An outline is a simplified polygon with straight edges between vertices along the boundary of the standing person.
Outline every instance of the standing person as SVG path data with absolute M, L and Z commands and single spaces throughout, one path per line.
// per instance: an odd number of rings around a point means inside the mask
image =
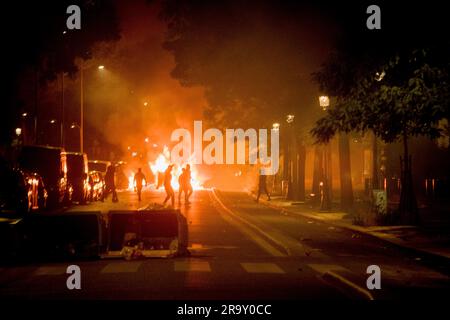
M 138 168 L 138 172 L 135 174 L 134 179 L 134 184 L 135 182 L 136 189 L 138 196 L 138 201 L 141 201 L 141 194 L 144 180 L 145 182 L 144 186 L 145 185 L 146 187 L 147 182 L 144 174 L 142 173 L 141 168 Z
M 182 172 L 180 175 L 178 180 L 179 184 L 178 202 L 181 203 L 181 196 L 184 191 L 185 194 L 185 198 L 186 196 L 187 191 L 186 184 L 186 169 L 184 168 L 182 168 Z
M 186 175 L 185 179 L 186 183 L 185 198 L 185 203 L 190 203 L 189 198 L 192 194 L 193 192 L 193 188 L 191 182 L 191 174 L 190 165 L 188 164 L 187 163 L 185 171 Z
M 267 195 L 268 199 L 269 202 L 271 200 L 270 195 L 267 189 L 267 183 L 266 185 L 267 177 L 267 176 L 260 173 L 259 176 L 258 192 L 257 195 L 256 202 L 258 202 L 261 194 L 263 192 Z
M 106 188 L 105 193 L 105 199 L 111 191 L 112 194 L 112 202 L 118 202 L 118 200 L 115 183 L 115 168 L 113 165 L 109 165 L 107 169 L 107 171 L 105 175 L 105 184 Z
M 163 203 L 164 206 L 169 199 L 171 200 L 172 207 L 174 207 L 175 197 L 175 195 L 173 189 L 171 185 L 172 175 L 171 173 L 174 165 L 169 165 L 164 174 L 164 187 L 167 195 Z

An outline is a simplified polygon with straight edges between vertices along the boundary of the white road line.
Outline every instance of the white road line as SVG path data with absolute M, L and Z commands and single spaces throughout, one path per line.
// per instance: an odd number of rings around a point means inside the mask
M 174 264 L 174 271 L 177 272 L 211 272 L 210 264 L 208 262 L 200 261 L 176 261 Z
M 132 262 L 114 262 L 110 263 L 103 268 L 100 273 L 106 274 L 115 273 L 133 273 L 137 272 L 139 268 L 142 264 L 142 262 L 138 261 L 134 261 Z
M 67 267 L 68 266 L 43 266 L 39 268 L 34 272 L 34 275 L 38 276 L 51 275 L 61 275 L 66 273 Z
M 308 267 L 321 274 L 323 274 L 327 272 L 328 271 L 345 271 L 349 272 L 349 270 L 344 267 L 339 265 L 327 264 L 308 264 Z
M 244 219 L 226 207 L 216 194 L 214 189 L 209 192 L 210 197 L 214 200 L 217 205 L 216 207 L 219 213 L 223 219 L 234 226 L 257 244 L 263 249 L 270 254 L 277 257 L 286 257 L 287 255 L 276 248 L 270 243 L 266 240 L 261 237 L 260 234 L 264 236 L 272 241 L 288 252 L 289 251 L 285 246 L 265 232 L 257 226 Z
M 241 263 L 241 265 L 247 273 L 257 273 L 276 274 L 282 274 L 286 273 L 276 264 L 272 263 Z

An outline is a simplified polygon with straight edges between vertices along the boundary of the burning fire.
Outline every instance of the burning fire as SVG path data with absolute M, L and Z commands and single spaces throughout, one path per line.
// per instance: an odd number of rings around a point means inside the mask
M 158 176 L 164 173 L 170 164 L 170 153 L 168 147 L 164 146 L 163 152 L 159 154 L 157 158 L 153 163 L 149 163 L 151 170 L 155 176 L 155 180 L 158 180 Z M 174 164 L 174 167 L 172 171 L 172 177 L 171 184 L 174 189 L 177 190 L 179 189 L 179 184 L 178 180 L 181 173 L 182 173 L 182 169 L 187 163 L 183 164 Z M 198 179 L 198 174 L 196 170 L 194 165 L 190 164 L 191 168 L 191 184 L 194 190 L 197 190 L 202 188 L 200 181 Z

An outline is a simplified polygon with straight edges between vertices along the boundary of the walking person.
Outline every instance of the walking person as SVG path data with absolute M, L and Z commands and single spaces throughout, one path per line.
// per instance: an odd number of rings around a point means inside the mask
M 185 184 L 186 188 L 185 193 L 185 203 L 190 203 L 189 199 L 193 192 L 193 188 L 191 182 L 191 174 L 190 165 L 188 164 L 187 163 L 185 171 L 186 175 L 185 180 Z
M 186 185 L 186 169 L 184 168 L 182 168 L 182 172 L 180 175 L 178 180 L 179 184 L 178 201 L 179 204 L 181 204 L 181 196 L 184 191 L 185 197 L 186 197 L 187 190 Z
M 270 195 L 267 189 L 267 176 L 260 173 L 259 176 L 258 190 L 257 197 L 255 201 L 258 202 L 261 194 L 263 191 L 267 196 L 269 202 L 271 200 Z
M 169 165 L 164 174 L 164 186 L 166 193 L 166 197 L 163 203 L 164 206 L 170 198 L 172 207 L 174 207 L 175 197 L 174 191 L 171 184 L 172 176 L 172 170 L 174 165 Z
M 134 182 L 135 186 L 138 196 L 138 201 L 141 201 L 141 194 L 143 186 L 143 182 L 145 187 L 147 183 L 145 176 L 142 172 L 141 168 L 138 168 L 138 172 L 135 174 L 134 178 Z
M 112 202 L 118 202 L 118 198 L 116 190 L 115 181 L 115 168 L 113 165 L 109 165 L 107 169 L 107 171 L 105 175 L 105 200 L 109 193 L 112 193 Z

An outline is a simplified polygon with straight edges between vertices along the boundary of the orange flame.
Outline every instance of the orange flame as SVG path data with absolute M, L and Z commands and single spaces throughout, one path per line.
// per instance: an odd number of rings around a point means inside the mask
M 190 163 L 191 169 L 191 184 L 194 190 L 202 189 L 202 185 L 198 178 L 198 173 L 195 167 L 192 163 L 188 162 L 187 163 L 175 164 L 172 172 L 172 177 L 171 184 L 174 189 L 177 190 L 179 189 L 179 184 L 178 179 L 182 172 L 182 167 Z M 158 173 L 164 173 L 170 164 L 171 164 L 170 159 L 170 153 L 168 147 L 164 146 L 163 152 L 159 154 L 157 158 L 153 163 L 149 163 L 151 170 L 155 176 L 156 181 L 158 178 Z

